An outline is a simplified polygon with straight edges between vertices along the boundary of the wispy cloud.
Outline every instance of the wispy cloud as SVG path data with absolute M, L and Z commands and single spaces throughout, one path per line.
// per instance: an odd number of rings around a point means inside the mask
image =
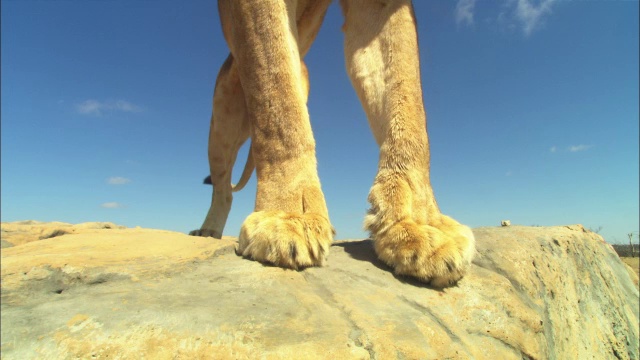
M 107 179 L 107 183 L 111 185 L 121 185 L 126 184 L 131 182 L 131 180 L 127 178 L 121 177 L 111 177 Z
M 110 101 L 101 101 L 90 99 L 82 102 L 76 105 L 76 110 L 79 114 L 86 115 L 91 115 L 98 116 L 103 114 L 107 112 L 112 112 L 116 111 L 133 113 L 142 111 L 142 107 L 141 107 L 130 102 L 124 100 Z
M 541 0 L 537 2 L 530 0 L 517 0 L 515 12 L 516 19 L 520 22 L 525 35 L 528 36 L 541 25 L 543 16 L 551 13 L 552 4 L 558 0 Z
M 97 115 L 101 113 L 101 110 L 103 106 L 101 103 L 95 100 L 87 100 L 75 106 L 78 113 L 87 115 L 92 114 Z
M 497 14 L 487 16 L 484 20 L 484 23 L 489 24 L 496 22 L 507 29 L 522 31 L 526 37 L 527 37 L 543 26 L 545 18 L 552 13 L 552 8 L 558 0 L 502 0 L 501 5 L 498 5 L 499 10 Z M 476 11 L 475 7 L 477 0 L 458 0 L 456 4 L 455 13 L 455 18 L 456 24 L 473 25 Z M 478 2 L 482 5 L 494 6 L 495 2 Z
M 565 151 L 574 153 L 588 150 L 594 146 L 592 145 L 587 145 L 581 144 L 579 145 L 575 145 L 569 146 L 565 148 L 564 147 L 560 149 L 556 146 L 555 145 L 549 148 L 549 153 L 563 152 Z
M 112 209 L 117 208 L 121 208 L 125 207 L 121 204 L 117 202 L 109 202 L 101 204 L 101 207 L 106 208 Z
M 465 24 L 469 26 L 473 25 L 474 21 L 474 9 L 476 0 L 459 0 L 456 5 L 455 16 L 456 24 L 460 25 L 461 24 Z
M 571 152 L 578 152 L 585 151 L 591 148 L 593 146 L 591 145 L 573 145 L 575 146 L 571 146 L 567 149 Z

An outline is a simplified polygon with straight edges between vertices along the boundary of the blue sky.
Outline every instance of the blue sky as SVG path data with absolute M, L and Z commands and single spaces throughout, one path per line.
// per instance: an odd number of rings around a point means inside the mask
M 424 94 L 431 145 L 432 183 L 441 210 L 472 227 L 495 225 L 505 218 L 522 225 L 558 225 L 580 223 L 591 228 L 603 227 L 600 233 L 610 242 L 626 242 L 626 233 L 639 230 L 639 116 L 638 1 L 431 0 L 414 2 L 418 25 Z M 200 226 L 209 207 L 211 188 L 200 183 L 208 171 L 206 152 L 212 93 L 217 71 L 229 52 L 221 33 L 215 1 L 124 1 L 54 1 L 2 0 L 1 8 L 1 218 L 4 222 L 29 219 L 66 222 L 111 221 L 119 224 L 187 232 Z M 333 3 L 307 59 L 311 85 L 309 109 L 317 146 L 319 173 L 338 239 L 367 237 L 361 229 L 368 192 L 376 172 L 378 153 L 364 114 L 344 69 L 342 18 L 338 4 Z M 255 173 L 246 189 L 236 195 L 224 234 L 236 236 L 245 217 L 252 211 L 255 194 Z M 247 151 L 243 148 L 234 176 L 239 177 Z

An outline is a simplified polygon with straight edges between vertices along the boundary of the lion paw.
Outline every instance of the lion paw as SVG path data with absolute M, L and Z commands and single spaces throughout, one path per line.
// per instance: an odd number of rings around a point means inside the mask
M 222 237 L 222 233 L 213 230 L 205 229 L 199 229 L 191 231 L 189 233 L 190 236 L 211 237 L 218 239 Z
M 319 215 L 310 213 L 300 214 L 292 214 L 279 211 L 257 211 L 247 217 L 242 226 L 239 239 L 238 254 L 251 259 L 285 268 L 298 269 L 314 266 L 323 266 L 327 256 L 333 237 L 334 231 L 327 219 Z
M 441 288 L 452 285 L 462 278 L 470 264 L 475 254 L 475 239 L 471 230 L 467 227 L 446 216 L 441 215 L 440 222 L 427 225 L 418 224 L 412 220 L 404 220 L 394 224 L 385 231 L 374 236 L 374 246 L 379 258 L 394 269 L 395 274 L 414 277 L 437 288 Z

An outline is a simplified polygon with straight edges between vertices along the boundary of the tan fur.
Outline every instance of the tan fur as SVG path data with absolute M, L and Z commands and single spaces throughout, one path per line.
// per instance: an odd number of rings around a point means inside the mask
M 232 191 L 235 192 L 242 190 L 249 180 L 252 173 L 255 168 L 255 165 L 253 161 L 252 150 L 250 147 L 247 157 L 243 171 L 240 179 L 237 184 L 232 184 Z
M 216 85 L 209 143 L 209 160 L 214 193 L 210 210 L 201 229 L 194 231 L 194 235 L 221 237 L 232 200 L 231 171 L 239 148 L 250 135 L 252 142 L 244 172 L 236 188 L 244 186 L 255 165 L 258 183 L 255 210 L 242 225 L 238 250 L 245 257 L 293 269 L 323 265 L 333 238 L 333 232 L 317 173 L 315 145 L 306 104 L 309 86 L 303 59 L 314 39 L 331 0 L 218 0 L 222 26 L 231 54 L 220 71 Z M 438 287 L 451 285 L 463 276 L 475 254 L 475 239 L 469 228 L 440 213 L 429 181 L 429 149 L 420 77 L 419 56 L 415 20 L 411 3 L 407 0 L 341 0 L 344 15 L 345 53 L 348 74 L 365 110 L 374 136 L 380 147 L 378 172 L 368 198 L 372 206 L 365 220 L 365 228 L 370 232 L 377 255 L 398 274 L 411 276 Z

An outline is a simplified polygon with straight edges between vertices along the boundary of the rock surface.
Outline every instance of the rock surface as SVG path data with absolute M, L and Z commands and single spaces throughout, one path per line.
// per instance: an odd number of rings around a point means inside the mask
M 64 359 L 68 358 L 151 359 L 466 359 L 639 359 L 639 296 L 631 275 L 610 246 L 598 236 L 577 225 L 565 227 L 502 227 L 474 229 L 479 252 L 468 275 L 456 286 L 439 291 L 394 275 L 375 257 L 370 240 L 334 243 L 326 266 L 297 272 L 263 265 L 234 255 L 235 238 L 200 238 L 167 231 L 121 228 L 116 226 L 27 223 L 2 224 L 2 240 L 17 246 L 2 248 L 1 359 Z M 46 238 L 56 226 L 74 230 Z
M 124 226 L 119 226 L 109 222 L 91 222 L 74 225 L 73 224 L 58 222 L 43 222 L 29 220 L 20 222 L 1 223 L 0 230 L 2 241 L 2 248 L 10 247 L 23 244 L 30 242 L 51 238 L 67 234 L 73 234 L 79 231 L 83 231 L 91 229 L 124 229 Z

